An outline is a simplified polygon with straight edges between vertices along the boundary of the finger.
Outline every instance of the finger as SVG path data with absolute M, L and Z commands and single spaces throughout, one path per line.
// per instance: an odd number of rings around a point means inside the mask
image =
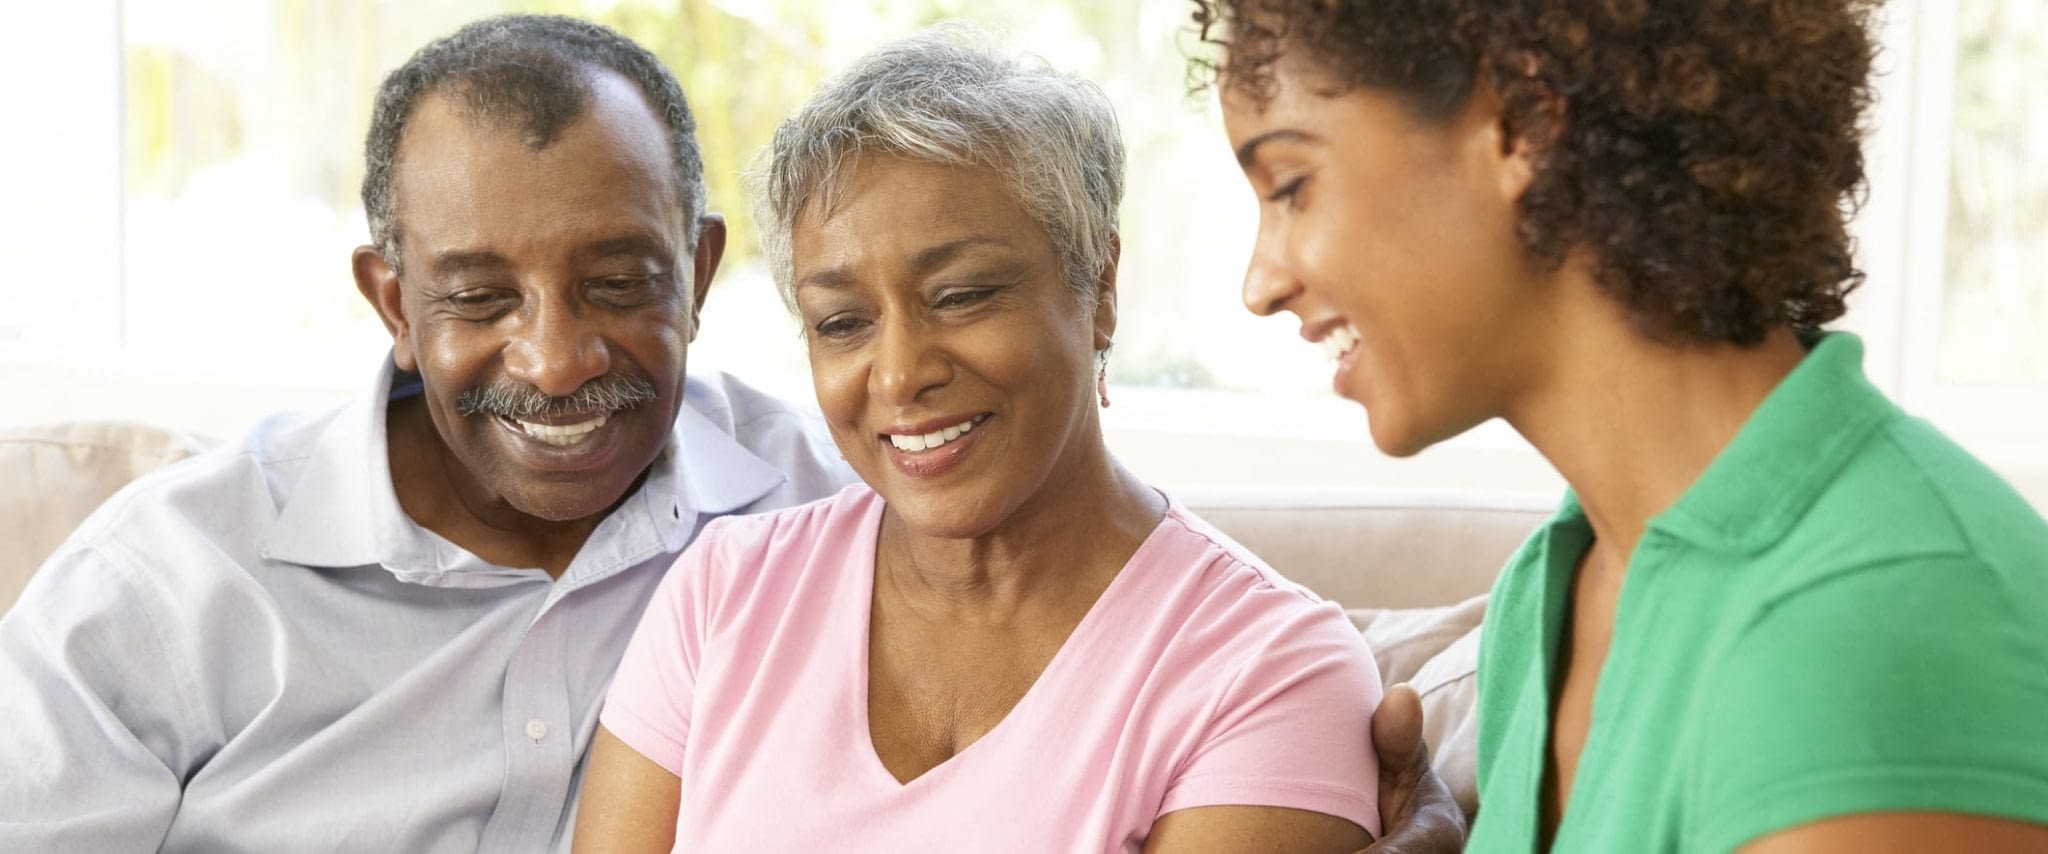
M 1427 747 L 1422 738 L 1423 715 L 1418 694 L 1406 682 L 1389 687 L 1372 717 L 1371 733 L 1382 777 L 1388 779 L 1414 775 L 1417 771 L 1427 769 Z
M 1398 825 L 1387 828 L 1386 834 L 1365 849 L 1361 854 L 1456 854 L 1464 850 L 1467 826 L 1464 816 L 1439 781 L 1434 793 L 1424 794 L 1422 803 Z

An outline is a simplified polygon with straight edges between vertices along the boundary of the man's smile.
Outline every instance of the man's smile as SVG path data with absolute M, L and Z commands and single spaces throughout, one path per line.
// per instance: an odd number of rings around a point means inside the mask
M 589 439 L 593 433 L 607 423 L 610 414 L 601 412 L 576 421 L 549 423 L 538 421 L 500 417 L 523 430 L 525 434 L 548 444 L 560 447 L 568 447 Z

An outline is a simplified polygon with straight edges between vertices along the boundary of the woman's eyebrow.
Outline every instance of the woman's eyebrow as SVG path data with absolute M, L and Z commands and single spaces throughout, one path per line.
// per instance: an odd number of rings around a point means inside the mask
M 1257 149 L 1268 142 L 1282 141 L 1291 142 L 1302 142 L 1314 140 L 1314 135 L 1295 129 L 1283 128 L 1264 132 L 1248 140 L 1237 149 L 1236 156 L 1241 168 L 1249 169 L 1254 161 Z
M 951 240 L 922 249 L 913 257 L 912 268 L 920 274 L 932 271 L 956 258 L 968 249 L 981 245 L 990 245 L 1007 248 L 1010 244 L 995 237 L 983 235 L 972 235 L 967 237 Z

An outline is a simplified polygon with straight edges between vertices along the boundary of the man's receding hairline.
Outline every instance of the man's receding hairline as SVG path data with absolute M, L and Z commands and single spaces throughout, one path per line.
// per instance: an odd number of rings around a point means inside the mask
M 395 239 L 402 239 L 404 230 L 402 184 L 409 160 L 407 140 L 419 130 L 421 119 L 437 103 L 459 126 L 488 133 L 519 136 L 520 116 L 513 114 L 494 117 L 475 109 L 466 109 L 461 98 L 448 90 L 473 83 L 462 79 L 452 79 L 421 92 L 401 128 L 393 153 L 390 185 Z M 667 123 L 649 95 L 632 79 L 615 70 L 588 62 L 577 62 L 577 67 L 591 86 L 584 101 L 569 123 L 551 138 L 538 145 L 529 144 L 522 140 L 522 145 L 529 153 L 538 155 L 556 147 L 571 131 L 589 121 L 598 114 L 604 87 L 631 95 L 654 134 L 651 165 L 668 173 L 666 182 L 680 185 L 681 179 L 669 148 Z M 686 235 L 695 231 L 687 220 L 683 225 Z M 601 87 L 608 77 L 618 86 Z M 681 214 L 688 220 L 687 204 Z
M 561 133 L 537 145 L 529 145 L 529 150 L 537 152 L 552 148 L 567 131 L 595 115 L 606 90 L 621 91 L 631 96 L 660 139 L 665 160 L 668 132 L 667 123 L 650 96 L 632 79 L 612 69 L 580 60 L 574 65 L 588 87 L 585 98 Z M 395 160 L 402 161 L 406 142 L 427 108 L 437 102 L 446 106 L 446 111 L 469 127 L 480 130 L 516 133 L 523 116 L 513 113 L 494 115 L 467 102 L 457 93 L 461 87 L 480 85 L 472 80 L 458 78 L 439 82 L 420 94 L 402 127 L 394 153 Z

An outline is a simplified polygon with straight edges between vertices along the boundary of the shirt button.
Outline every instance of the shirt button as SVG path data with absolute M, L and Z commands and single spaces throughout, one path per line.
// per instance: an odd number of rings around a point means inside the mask
M 529 738 L 535 741 L 540 741 L 547 735 L 548 728 L 545 722 L 539 719 L 532 719 L 527 722 L 525 731 Z

